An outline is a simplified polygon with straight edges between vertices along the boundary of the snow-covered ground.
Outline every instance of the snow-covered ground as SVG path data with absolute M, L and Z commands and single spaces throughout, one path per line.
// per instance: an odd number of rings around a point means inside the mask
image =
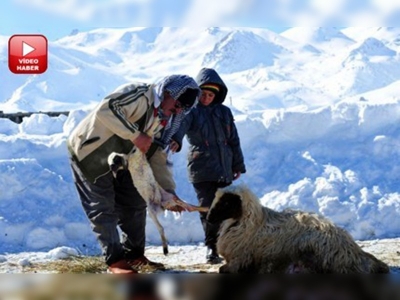
M 221 265 L 214 265 L 206 264 L 206 247 L 201 243 L 197 245 L 181 245 L 169 247 L 169 253 L 166 257 L 162 252 L 162 246 L 150 246 L 146 247 L 146 256 L 151 260 L 163 263 L 168 271 L 164 272 L 176 274 L 183 273 L 218 273 L 218 270 Z M 28 268 L 33 264 L 50 262 L 56 260 L 60 260 L 80 256 L 76 249 L 65 247 L 59 247 L 47 252 L 23 252 L 14 254 L 0 255 L 0 273 L 23 273 L 42 272 L 34 268 Z M 364 241 L 357 241 L 363 250 L 374 255 L 389 265 L 391 274 L 400 274 L 400 237 L 393 239 L 387 239 Z M 52 270 L 47 270 L 42 273 L 52 273 Z

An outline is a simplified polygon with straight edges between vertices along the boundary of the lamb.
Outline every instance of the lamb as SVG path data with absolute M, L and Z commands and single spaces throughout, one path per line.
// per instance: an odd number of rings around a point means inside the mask
M 277 212 L 262 206 L 257 197 L 245 186 L 231 186 L 218 190 L 207 216 L 207 220 L 212 223 L 221 222 L 217 244 L 217 249 L 220 255 L 226 260 L 226 264 L 220 267 L 220 273 L 257 273 L 261 274 L 274 273 L 388 273 L 390 269 L 387 265 L 370 254 L 363 251 L 346 231 L 336 226 L 325 218 L 316 214 L 298 211 L 288 210 Z
M 139 193 L 146 202 L 147 204 L 149 215 L 155 224 L 160 234 L 163 247 L 163 252 L 166 256 L 168 253 L 168 242 L 165 235 L 164 229 L 157 217 L 157 215 L 167 209 L 167 210 L 180 212 L 185 211 L 193 212 L 194 211 L 207 212 L 208 208 L 201 207 L 192 205 L 183 201 L 176 196 L 164 190 L 156 181 L 153 173 L 144 153 L 138 150 L 129 155 L 113 153 L 108 157 L 108 163 L 114 175 L 121 169 L 128 169 L 131 175 L 134 184 Z
M 208 208 L 192 205 L 178 198 L 177 196 L 166 191 L 157 183 L 151 168 L 146 158 L 145 154 L 138 150 L 129 155 L 113 153 L 108 157 L 108 163 L 115 176 L 118 170 L 122 169 L 128 169 L 133 180 L 134 185 L 144 200 L 146 201 L 149 215 L 155 224 L 160 234 L 163 247 L 163 252 L 166 256 L 168 253 L 168 242 L 165 235 L 164 229 L 157 217 L 157 215 L 165 210 L 180 212 L 185 211 L 191 212 L 196 211 L 203 212 L 207 212 Z
M 158 183 L 155 178 L 152 170 L 145 154 L 135 148 L 128 154 L 111 153 L 108 158 L 108 164 L 115 177 L 118 171 L 122 169 L 128 169 L 133 180 L 134 185 L 143 199 L 146 201 L 149 215 L 155 224 L 160 235 L 163 247 L 164 256 L 168 254 L 168 242 L 165 235 L 164 229 L 157 217 L 157 215 L 165 210 L 180 212 L 185 211 L 191 212 L 196 211 L 203 212 L 207 212 L 208 208 L 191 205 L 180 199 L 176 196 L 164 190 Z M 152 125 L 145 131 L 149 136 L 153 136 L 159 125 L 160 121 L 157 117 Z

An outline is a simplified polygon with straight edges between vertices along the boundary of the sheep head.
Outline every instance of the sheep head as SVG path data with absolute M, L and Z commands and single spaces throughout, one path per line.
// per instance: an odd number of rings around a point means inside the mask
M 108 158 L 108 163 L 112 172 L 113 176 L 116 178 L 119 170 L 127 170 L 128 166 L 128 162 L 127 158 L 125 154 L 121 154 L 113 152 L 113 153 L 110 154 Z
M 207 216 L 207 220 L 211 223 L 218 223 L 228 219 L 234 219 L 236 220 L 241 218 L 243 210 L 242 207 L 242 199 L 240 195 L 230 192 L 225 192 L 223 193 L 217 193 L 215 198 L 209 211 Z

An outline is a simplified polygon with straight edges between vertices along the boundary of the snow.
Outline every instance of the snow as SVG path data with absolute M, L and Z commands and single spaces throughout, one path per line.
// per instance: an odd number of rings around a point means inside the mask
M 118 85 L 133 80 L 149 82 L 167 74 L 183 73 L 195 76 L 202 65 L 222 67 L 221 75 L 230 89 L 225 103 L 234 111 L 247 169 L 237 183 L 247 184 L 260 198 L 263 205 L 279 211 L 287 207 L 320 213 L 348 231 L 357 241 L 395 239 L 400 238 L 400 194 L 398 188 L 400 176 L 400 101 L 398 93 L 400 79 L 398 47 L 395 43 L 398 31 L 387 29 L 381 37 L 376 29 L 362 31 L 351 28 L 313 31 L 305 27 L 291 29 L 280 35 L 261 29 L 209 28 L 136 28 L 98 29 L 66 37 L 50 44 L 50 63 L 48 72 L 39 76 L 15 76 L 0 64 L 0 78 L 3 83 L 0 90 L 0 108 L 3 112 L 69 110 L 69 116 L 50 117 L 36 113 L 19 124 L 0 118 L 0 272 L 16 272 L 23 266 L 35 261 L 57 259 L 77 254 L 100 255 L 100 250 L 81 207 L 72 179 L 65 141 L 72 130 L 99 100 Z M 173 251 L 185 254 L 165 259 L 182 259 L 182 263 L 198 263 L 204 259 L 203 231 L 197 213 L 165 213 L 160 218 Z M 190 203 L 198 204 L 186 172 L 186 155 L 188 146 L 185 140 L 181 153 L 173 155 L 174 169 L 178 195 Z M 146 240 L 149 252 L 162 251 L 160 238 L 152 220 L 148 218 Z M 1 44 L 0 55 L 5 55 L 6 44 Z M 249 50 L 253 58 L 241 58 Z
M 291 28 L 282 33 L 281 35 L 287 38 L 301 43 L 305 45 L 317 46 L 318 49 L 320 47 L 328 52 L 329 48 L 339 48 L 346 47 L 353 44 L 355 42 L 343 33 L 339 28 L 331 27 L 294 27 L 296 28 Z

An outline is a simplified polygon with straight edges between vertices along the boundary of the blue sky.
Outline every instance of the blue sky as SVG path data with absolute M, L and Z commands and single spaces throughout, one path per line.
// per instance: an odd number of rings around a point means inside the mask
M 28 34 L 37 33 L 44 34 L 50 41 L 68 35 L 74 29 L 84 31 L 100 27 L 125 27 L 142 26 L 146 27 L 173 26 L 246 26 L 266 27 L 279 33 L 287 28 L 278 22 L 256 22 L 247 15 L 238 13 L 244 5 L 234 0 L 231 7 L 224 5 L 222 10 L 214 2 L 212 12 L 207 12 L 204 8 L 209 9 L 209 0 L 201 2 L 194 0 L 96 0 L 77 1 L 71 0 L 52 1 L 48 0 L 6 0 L 0 4 L 0 35 L 10 36 L 14 34 Z M 194 23 L 189 20 L 194 20 L 199 20 Z
M 400 26 L 400 0 L 267 0 L 149 0 L 5 0 L 0 3 L 0 35 L 10 36 L 14 34 L 33 33 L 45 34 L 49 40 L 54 40 L 69 34 L 74 29 L 84 31 L 100 27 L 129 27 L 140 26 L 149 27 L 172 26 L 239 26 L 264 27 L 279 32 L 294 26 Z
M 50 41 L 67 35 L 74 29 L 78 29 L 84 31 L 94 28 L 90 23 L 73 18 L 50 12 L 38 7 L 25 6 L 17 1 L 7 0 L 0 4 L 0 35 L 10 36 L 14 34 L 30 34 L 37 33 L 44 34 Z

